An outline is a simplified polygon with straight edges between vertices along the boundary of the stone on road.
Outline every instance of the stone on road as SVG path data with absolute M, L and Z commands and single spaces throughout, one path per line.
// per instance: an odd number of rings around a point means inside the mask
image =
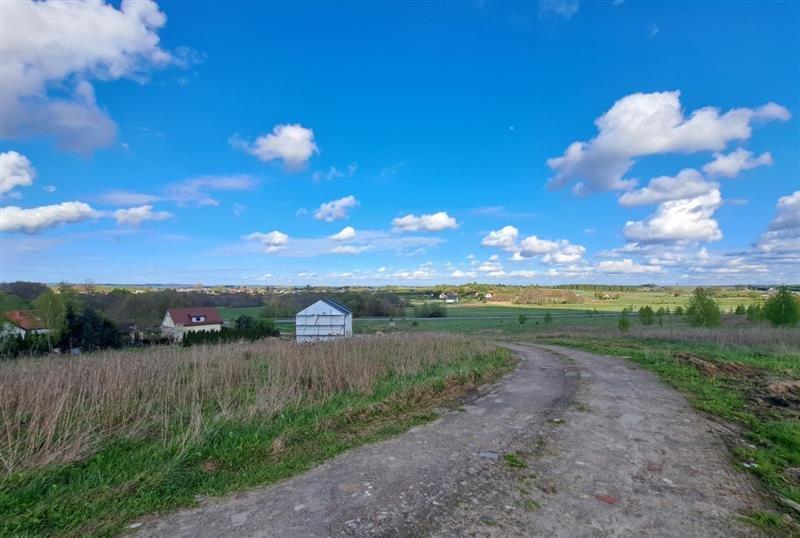
M 520 360 L 519 366 L 476 401 L 395 438 L 354 449 L 306 473 L 277 484 L 202 502 L 200 507 L 145 521 L 137 530 L 140 536 L 220 537 L 225 536 L 291 537 L 384 535 L 389 536 L 751 536 L 757 533 L 741 521 L 742 513 L 759 508 L 761 501 L 747 479 L 734 470 L 711 422 L 692 410 L 682 396 L 662 384 L 655 376 L 622 360 L 551 346 L 512 345 Z

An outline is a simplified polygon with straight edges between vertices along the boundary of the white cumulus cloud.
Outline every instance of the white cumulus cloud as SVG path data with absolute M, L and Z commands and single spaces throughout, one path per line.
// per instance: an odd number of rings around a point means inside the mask
M 261 243 L 265 248 L 264 252 L 273 253 L 282 250 L 289 241 L 289 236 L 286 234 L 276 230 L 268 233 L 254 232 L 244 237 L 245 239 Z
M 723 237 L 717 221 L 713 218 L 714 212 L 723 204 L 719 189 L 713 189 L 708 193 L 690 199 L 674 200 L 661 203 L 655 213 L 644 221 L 628 221 L 624 227 L 624 234 L 627 239 L 634 241 L 717 241 Z
M 515 227 L 508 224 L 499 230 L 489 232 L 481 241 L 481 246 L 502 248 L 504 250 L 511 251 L 517 249 L 516 245 L 519 234 L 519 230 Z
M 272 132 L 259 137 L 251 143 L 243 140 L 235 135 L 231 140 L 231 144 L 244 150 L 265 162 L 280 159 L 289 170 L 297 170 L 303 167 L 313 155 L 320 152 L 314 139 L 314 133 L 312 129 L 304 127 L 300 124 L 284 124 L 274 126 Z
M 80 222 L 101 215 L 86 203 L 73 201 L 27 209 L 11 206 L 0 208 L 0 231 L 7 232 L 15 232 L 36 233 L 48 228 L 54 227 L 63 224 Z
M 30 186 L 33 182 L 36 176 L 35 170 L 27 157 L 15 151 L 9 151 L 0 153 L 0 194 L 6 193 L 19 186 Z
M 165 220 L 174 216 L 170 213 L 165 211 L 153 211 L 153 205 L 144 205 L 142 206 L 116 210 L 110 214 L 116 221 L 118 225 L 138 227 L 142 222 L 150 220 L 157 221 Z
M 314 218 L 318 220 L 323 220 L 327 222 L 333 222 L 348 217 L 350 210 L 360 205 L 359 201 L 352 195 L 335 200 L 321 204 L 314 214 Z
M 581 193 L 595 191 L 626 190 L 635 186 L 635 180 L 623 178 L 632 166 L 636 157 L 667 153 L 689 153 L 701 151 L 722 151 L 730 141 L 749 139 L 754 122 L 776 120 L 786 121 L 790 116 L 789 110 L 772 102 L 757 109 L 743 108 L 733 109 L 723 113 L 718 108 L 707 107 L 696 110 L 686 117 L 680 102 L 680 91 L 671 92 L 637 93 L 621 98 L 604 114 L 595 121 L 599 133 L 588 142 L 576 141 L 570 145 L 562 156 L 548 159 L 547 164 L 556 174 L 548 183 L 548 188 L 555 189 L 574 183 L 576 192 Z
M 331 238 L 336 241 L 344 241 L 352 239 L 356 237 L 356 233 L 355 229 L 351 226 L 345 226 L 341 231 L 337 233 L 332 235 Z
M 393 219 L 392 226 L 395 231 L 408 232 L 424 231 L 435 232 L 442 231 L 448 229 L 454 229 L 458 227 L 457 220 L 443 211 L 431 214 L 425 214 L 418 216 L 411 214 Z
M 743 170 L 747 170 L 766 165 L 772 165 L 772 156 L 770 152 L 765 152 L 753 159 L 753 153 L 742 148 L 737 148 L 736 150 L 727 154 L 717 153 L 714 154 L 714 160 L 708 163 L 703 166 L 703 171 L 710 175 L 717 176 L 722 176 L 732 178 L 737 176 Z
M 624 193 L 619 199 L 620 204 L 627 207 L 653 204 L 673 200 L 692 198 L 706 194 L 719 186 L 715 183 L 706 181 L 702 175 L 696 169 L 683 169 L 675 177 L 665 176 L 653 178 L 646 187 Z
M 114 5 L 98 1 L 46 1 L 17 0 L 4 3 L 0 21 L 0 52 L 3 62 L 0 78 L 3 90 L 0 100 L 0 129 L 6 137 L 14 139 L 45 135 L 53 136 L 61 148 L 85 153 L 111 144 L 116 137 L 117 125 L 97 103 L 90 79 L 113 80 L 125 77 L 143 81 L 147 69 L 180 62 L 178 58 L 160 48 L 158 32 L 166 23 L 166 18 L 155 2 L 148 0 L 122 0 L 118 10 Z M 64 91 L 58 96 L 52 95 L 49 91 L 54 86 Z

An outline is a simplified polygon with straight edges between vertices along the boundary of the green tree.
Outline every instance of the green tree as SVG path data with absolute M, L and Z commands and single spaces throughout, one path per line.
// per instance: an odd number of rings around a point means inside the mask
M 520 325 L 524 325 L 527 321 L 527 316 L 520 314 L 518 318 L 518 321 Z
M 654 322 L 654 312 L 652 308 L 648 305 L 640 308 L 638 312 L 639 318 L 642 325 L 652 325 Z
M 795 326 L 800 320 L 800 304 L 798 304 L 798 300 L 787 287 L 783 286 L 768 299 L 764 306 L 764 317 L 768 320 L 775 326 Z
M 738 315 L 745 315 L 746 313 L 746 309 L 744 305 L 740 304 L 736 306 L 735 310 L 735 314 Z
M 679 316 L 681 316 L 685 314 L 684 309 L 683 307 L 679 305 L 678 307 L 677 305 L 674 311 L 674 315 Z
M 747 307 L 746 311 L 746 315 L 749 321 L 756 321 L 760 318 L 762 313 L 762 309 L 760 305 L 757 304 L 755 305 L 752 304 Z
M 698 286 L 694 291 L 687 305 L 686 312 L 689 322 L 692 326 L 705 327 L 714 327 L 720 324 L 721 311 L 718 305 L 707 289 Z
M 62 298 L 50 289 L 47 289 L 33 301 L 33 306 L 39 316 L 48 330 L 47 340 L 50 344 L 54 340 L 58 341 L 59 332 L 63 326 L 66 309 Z
M 621 332 L 627 332 L 630 328 L 630 322 L 627 309 L 623 309 L 620 316 L 618 320 L 618 327 Z

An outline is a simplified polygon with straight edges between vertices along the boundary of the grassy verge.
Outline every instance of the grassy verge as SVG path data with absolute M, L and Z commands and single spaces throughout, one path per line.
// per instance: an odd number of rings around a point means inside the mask
M 753 513 L 750 518 L 751 523 L 781 535 L 800 534 L 797 518 L 800 514 L 792 505 L 800 506 L 800 482 L 790 469 L 800 468 L 800 362 L 797 353 L 771 351 L 689 342 L 674 342 L 621 339 L 587 339 L 563 337 L 536 340 L 578 348 L 595 353 L 624 357 L 656 373 L 669 384 L 684 393 L 694 407 L 722 420 L 732 426 L 728 444 L 737 466 L 755 475 L 776 501 L 780 513 Z
M 467 352 L 425 364 L 416 370 L 384 374 L 365 387 L 338 390 L 319 400 L 289 405 L 270 417 L 259 415 L 229 419 L 219 415 L 198 434 L 174 432 L 166 440 L 162 435 L 115 437 L 87 457 L 71 462 L 34 467 L 13 472 L 0 481 L 0 536 L 60 535 L 65 536 L 108 536 L 120 534 L 129 523 L 145 514 L 195 505 L 198 496 L 219 495 L 241 488 L 272 483 L 302 472 L 350 448 L 385 438 L 435 418 L 434 407 L 457 398 L 476 385 L 495 379 L 511 369 L 514 360 L 505 349 L 481 347 L 481 351 Z

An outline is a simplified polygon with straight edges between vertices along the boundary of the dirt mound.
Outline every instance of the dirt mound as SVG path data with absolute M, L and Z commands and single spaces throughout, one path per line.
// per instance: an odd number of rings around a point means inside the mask
M 768 395 L 767 399 L 770 403 L 784 407 L 800 407 L 800 380 L 787 380 L 783 381 L 778 381 L 770 383 L 766 387 Z
M 710 376 L 725 375 L 739 377 L 750 377 L 760 375 L 761 371 L 757 368 L 734 362 L 717 362 L 704 359 L 688 353 L 678 353 L 675 357 L 678 361 L 692 365 L 705 374 Z

